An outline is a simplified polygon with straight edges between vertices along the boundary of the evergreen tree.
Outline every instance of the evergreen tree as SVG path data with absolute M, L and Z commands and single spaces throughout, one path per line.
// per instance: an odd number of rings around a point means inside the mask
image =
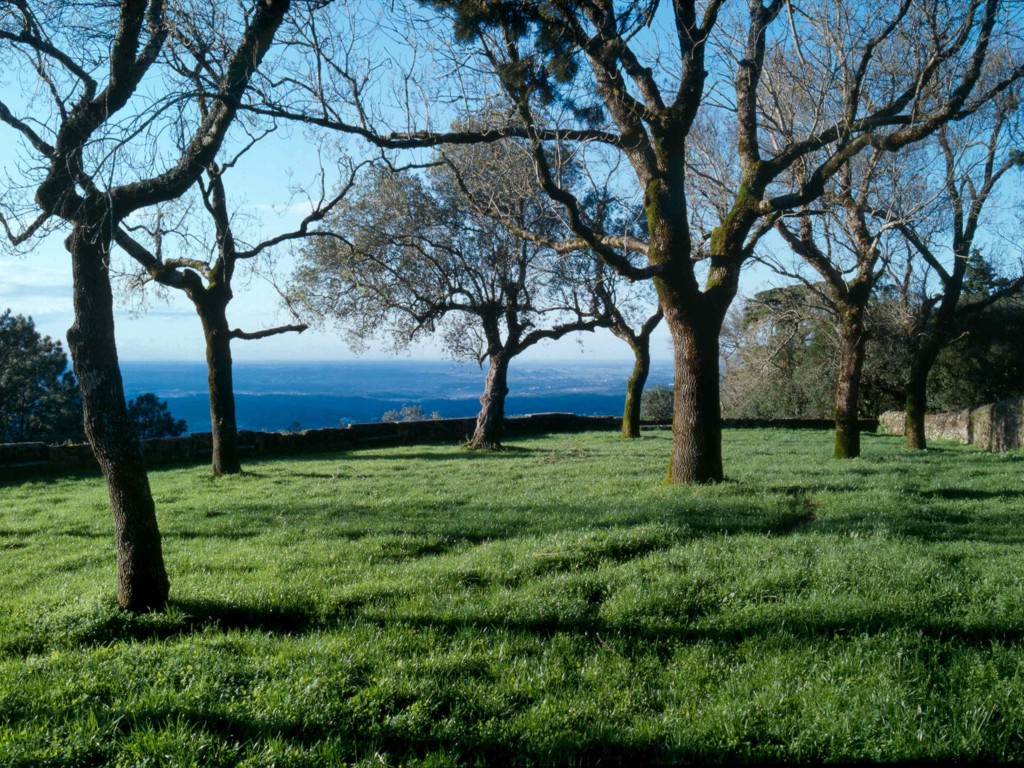
M 0 442 L 54 442 L 83 439 L 81 403 L 75 378 L 68 368 L 67 358 L 60 342 L 39 334 L 31 317 L 15 315 L 8 309 L 0 318 Z
M 144 393 L 127 403 L 128 414 L 134 425 L 139 438 L 144 439 L 181 436 L 187 429 L 187 423 L 183 420 L 176 420 L 170 412 L 166 401 L 160 401 L 154 393 Z

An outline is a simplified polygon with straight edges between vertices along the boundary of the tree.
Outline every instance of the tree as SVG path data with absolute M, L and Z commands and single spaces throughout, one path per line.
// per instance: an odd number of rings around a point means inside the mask
M 561 222 L 535 193 L 532 174 L 521 144 L 509 143 L 466 147 L 446 154 L 426 175 L 377 168 L 353 198 L 344 202 L 329 222 L 346 241 L 318 241 L 305 247 L 290 291 L 291 299 L 317 317 L 328 318 L 345 330 L 355 346 L 386 331 L 397 349 L 406 347 L 425 335 L 439 333 L 448 352 L 455 357 L 489 364 L 471 447 L 496 449 L 501 443 L 509 365 L 514 357 L 539 342 L 598 327 L 600 311 L 593 290 L 593 260 L 560 254 L 542 243 Z M 505 211 L 501 217 L 489 215 L 472 200 L 492 200 Z M 517 232 L 533 232 L 537 241 L 520 237 Z M 501 222 L 515 220 L 515 233 Z
M 650 338 L 664 317 L 649 281 L 623 280 L 615 271 L 598 261 L 592 278 L 586 278 L 589 290 L 593 293 L 599 317 L 599 326 L 607 328 L 629 346 L 634 358 L 633 370 L 627 380 L 621 432 L 625 438 L 639 438 L 642 400 L 651 365 Z M 587 177 L 590 189 L 583 194 L 585 210 L 594 229 L 599 230 L 606 243 L 620 245 L 621 257 L 633 263 L 637 255 L 630 250 L 641 243 L 645 232 L 643 211 L 618 200 L 612 193 L 611 180 Z M 573 254 L 582 248 L 581 242 L 552 239 L 552 234 L 524 229 L 496 194 L 476 194 L 463 183 L 460 187 L 464 203 L 483 215 L 496 220 L 518 237 L 530 242 L 540 244 L 558 253 Z M 535 195 L 541 191 L 531 187 L 531 179 L 528 174 L 522 181 L 528 194 Z M 560 174 L 564 177 L 583 175 L 571 164 Z M 562 234 L 569 228 L 564 224 L 554 231 Z M 461 182 L 461 174 L 455 177 Z
M 240 159 L 237 155 L 225 164 L 209 163 L 196 185 L 204 209 L 212 223 L 214 244 L 207 257 L 199 257 L 191 230 L 168 224 L 161 212 L 149 224 L 125 225 L 115 233 L 115 240 L 144 270 L 136 282 L 152 281 L 184 292 L 193 305 L 202 325 L 205 340 L 212 433 L 211 471 L 216 476 L 241 472 L 233 381 L 231 346 L 233 340 L 255 340 L 291 332 L 302 333 L 306 324 L 290 324 L 249 332 L 230 327 L 226 311 L 234 296 L 232 282 L 238 265 L 255 258 L 288 241 L 321 235 L 309 227 L 322 219 L 350 188 L 357 169 L 351 166 L 348 182 L 333 199 L 311 202 L 311 210 L 295 229 L 263 240 L 251 246 L 243 245 L 233 222 L 224 181 L 225 172 Z M 140 231 L 154 244 L 148 247 L 141 241 Z M 246 145 L 243 152 L 255 145 L 255 140 Z M 173 239 L 178 247 L 168 246 Z
M 722 389 L 723 411 L 733 418 L 827 418 L 831 411 L 829 401 L 833 399 L 837 352 L 834 309 L 823 293 L 824 286 L 797 284 L 763 291 L 748 299 L 727 325 L 723 337 L 724 345 L 734 350 L 726 367 Z
M 613 334 L 624 341 L 630 348 L 634 356 L 633 368 L 627 382 L 621 433 L 625 438 L 639 438 L 646 383 L 649 375 L 651 362 L 650 345 L 651 336 L 664 317 L 659 305 L 653 313 L 638 322 L 627 317 L 619 301 L 610 297 L 606 303 L 608 324 Z
M 1001 298 L 980 311 L 964 314 L 958 319 L 959 337 L 940 352 L 928 381 L 928 402 L 937 411 L 960 410 L 1024 394 L 1024 346 L 1019 342 L 1024 335 L 1024 304 L 1018 296 Z M 965 289 L 964 300 L 973 302 L 984 295 Z
M 60 343 L 38 333 L 31 318 L 12 314 L 8 309 L 0 318 L 0 442 L 53 442 L 82 439 L 82 419 L 81 404 L 73 374 L 67 370 L 67 358 Z
M 837 375 L 840 363 L 840 318 L 829 289 L 823 282 L 788 285 L 763 291 L 748 299 L 727 325 L 722 341 L 733 351 L 726 364 L 723 388 L 723 412 L 734 418 L 774 418 L 826 419 L 834 416 Z M 889 316 L 899 309 L 894 302 L 873 300 L 867 305 L 865 326 L 869 329 L 860 386 L 860 412 L 867 416 L 876 416 L 883 410 L 892 408 L 902 395 L 901 382 L 907 356 L 903 353 L 903 327 Z
M 918 297 L 910 331 L 910 356 L 905 385 L 905 433 L 908 449 L 926 448 L 925 419 L 929 375 L 943 349 L 956 338 L 964 321 L 1004 297 L 1024 289 L 1024 275 L 997 285 L 990 283 L 985 292 L 976 292 L 969 302 L 960 303 L 972 265 L 977 273 L 985 264 L 974 251 L 983 227 L 983 214 L 1001 179 L 1022 162 L 1018 147 L 1020 122 L 1019 88 L 1006 91 L 985 107 L 958 124 L 943 127 L 937 134 L 934 142 L 940 158 L 937 164 L 942 170 L 942 194 L 937 203 L 935 214 L 939 222 L 919 222 L 910 216 L 900 222 L 898 229 L 938 285 L 936 292 Z
M 639 437 L 645 388 L 650 371 L 651 360 L 650 345 L 652 335 L 663 319 L 663 312 L 648 281 L 627 281 L 617 277 L 614 271 L 602 263 L 597 264 L 598 279 L 594 283 L 594 289 L 602 310 L 602 324 L 629 346 L 634 358 L 632 371 L 627 381 L 621 432 L 623 436 L 630 439 Z M 595 204 L 591 205 L 595 210 L 594 223 L 604 237 L 610 232 L 619 235 L 622 242 L 637 241 L 645 235 L 641 216 L 610 196 L 609 185 L 607 181 L 596 193 Z M 622 249 L 623 258 L 633 261 L 636 255 L 627 249 Z
M 431 420 L 441 419 L 442 417 L 439 411 L 434 411 L 427 415 L 422 406 L 418 405 L 403 405 L 399 410 L 388 410 L 383 413 L 381 417 L 381 422 L 401 422 Z
M 653 280 L 674 343 L 676 380 L 670 482 L 709 482 L 722 480 L 718 337 L 727 311 L 736 294 L 740 272 L 761 238 L 783 213 L 808 205 L 823 194 L 827 182 L 868 146 L 893 152 L 934 132 L 940 125 L 973 110 L 1006 82 L 976 90 L 993 41 L 1014 18 L 1001 0 L 918 4 L 907 0 L 865 6 L 832 0 L 805 4 L 799 17 L 784 0 L 749 0 L 745 17 L 721 1 L 678 0 L 668 10 L 657 3 L 557 2 L 478 3 L 467 0 L 432 0 L 429 5 L 450 18 L 459 39 L 476 45 L 477 60 L 487 63 L 518 117 L 503 128 L 487 131 L 389 133 L 377 129 L 361 109 L 356 124 L 335 106 L 318 101 L 315 115 L 302 106 L 274 105 L 279 111 L 327 128 L 358 133 L 387 147 L 425 146 L 445 142 L 497 141 L 512 134 L 529 138 L 538 178 L 548 197 L 562 205 L 577 240 L 626 277 Z M 559 180 L 554 159 L 567 142 L 575 143 L 582 158 L 591 150 L 623 157 L 648 217 L 648 238 L 637 250 L 647 256 L 647 266 L 637 269 L 591 224 L 579 198 Z M 731 148 L 721 168 L 696 162 L 687 145 L 701 131 L 712 132 Z M 691 177 L 704 179 L 715 188 L 706 207 L 694 205 Z M 712 211 L 715 218 L 700 222 L 691 216 L 699 211 Z M 356 91 L 360 82 L 349 74 L 344 80 Z
M 788 246 L 812 268 L 828 295 L 827 300 L 837 319 L 838 360 L 833 414 L 835 421 L 835 458 L 854 458 L 860 455 L 861 388 L 869 333 L 869 309 L 876 287 L 886 273 L 895 239 L 891 235 L 903 216 L 917 215 L 916 203 L 921 198 L 912 191 L 918 188 L 912 166 L 913 152 L 905 151 L 897 156 L 875 149 L 867 155 L 848 161 L 821 200 L 820 210 L 802 209 L 799 213 L 797 231 L 783 218 L 774 224 Z
M 128 402 L 127 407 L 128 414 L 134 425 L 137 434 L 140 439 L 149 439 L 167 437 L 176 437 L 185 433 L 188 429 L 187 424 L 184 420 L 176 420 L 170 412 L 167 402 L 159 400 L 154 393 L 144 393 Z
M 5 97 L 0 103 L 0 121 L 13 130 L 30 158 L 22 187 L 32 191 L 39 214 L 17 232 L 17 212 L 2 219 L 9 238 L 17 246 L 52 223 L 70 230 L 65 245 L 71 257 L 75 319 L 67 337 L 82 398 L 86 436 L 107 482 L 114 521 L 118 566 L 118 604 L 133 611 L 163 610 L 169 591 L 155 509 L 136 433 L 127 412 L 114 335 L 113 300 L 109 271 L 114 234 L 133 213 L 183 195 L 216 157 L 257 67 L 262 62 L 289 7 L 289 0 L 261 0 L 217 28 L 217 42 L 211 50 L 202 38 L 188 40 L 188 34 L 205 26 L 188 12 L 204 10 L 157 0 L 127 0 L 106 4 L 22 0 L 6 5 L 0 17 L 0 50 L 24 91 L 51 101 L 44 109 L 32 98 L 21 105 Z M 169 55 L 225 64 L 206 69 L 211 109 L 204 115 L 180 114 L 184 150 L 166 158 L 161 140 L 163 118 L 180 103 L 178 86 L 162 63 Z M 163 82 L 166 98 L 156 100 L 138 92 L 144 79 Z M 178 35 L 173 53 L 167 51 L 172 35 Z
M 634 357 L 633 369 L 627 381 L 621 432 L 625 438 L 639 438 L 641 401 L 650 368 L 650 339 L 664 316 L 649 283 L 622 279 L 615 271 L 598 261 L 593 274 L 583 277 L 596 302 L 599 324 L 628 345 Z M 583 174 L 571 151 L 561 153 L 569 159 L 561 164 L 559 175 L 563 183 L 579 184 L 590 224 L 610 246 L 619 246 L 621 257 L 632 264 L 636 258 L 631 248 L 642 248 L 642 239 L 646 231 L 643 210 L 614 196 L 611 178 L 597 179 L 591 174 Z M 584 249 L 582 241 L 558 239 L 570 230 L 564 221 L 557 227 L 525 228 L 514 206 L 509 207 L 496 186 L 492 189 L 469 188 L 453 163 L 454 177 L 462 194 L 462 203 L 471 207 L 481 215 L 499 222 L 512 233 L 526 241 L 544 246 L 557 253 L 574 254 L 565 258 L 579 258 L 577 252 Z M 534 197 L 541 194 L 531 173 L 525 173 L 519 182 L 521 188 L 517 193 Z M 491 123 L 503 125 L 501 116 L 491 114 Z M 479 123 L 479 119 L 462 122 L 467 128 Z M 464 148 L 458 152 L 468 154 Z
M 641 398 L 641 420 L 656 422 L 671 422 L 673 414 L 673 394 L 671 388 L 664 385 L 655 385 L 644 391 Z

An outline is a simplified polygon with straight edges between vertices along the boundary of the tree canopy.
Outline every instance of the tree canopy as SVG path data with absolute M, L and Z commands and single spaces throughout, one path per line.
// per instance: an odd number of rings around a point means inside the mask
M 556 209 L 536 188 L 528 155 L 522 144 L 510 142 L 457 148 L 437 155 L 426 172 L 379 167 L 327 220 L 335 235 L 306 244 L 290 290 L 291 302 L 342 328 L 356 347 L 371 338 L 389 337 L 395 348 L 404 348 L 431 334 L 438 334 L 450 356 L 488 364 L 489 373 L 474 445 L 499 445 L 509 362 L 522 351 L 541 342 L 607 324 L 607 304 L 614 294 L 597 290 L 599 283 L 614 276 L 604 275 L 593 258 L 576 250 L 562 253 L 555 244 L 563 239 L 565 229 Z

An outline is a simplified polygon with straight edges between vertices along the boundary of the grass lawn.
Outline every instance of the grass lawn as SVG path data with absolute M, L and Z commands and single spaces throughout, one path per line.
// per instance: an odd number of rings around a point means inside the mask
M 668 432 L 649 433 L 632 443 L 607 433 L 521 439 L 499 454 L 468 453 L 452 446 L 405 447 L 251 463 L 242 477 L 213 479 L 204 466 L 151 473 L 172 584 L 172 605 L 166 615 L 131 617 L 115 610 L 112 527 L 103 482 L 90 476 L 0 484 L 0 765 L 400 765 L 717 761 L 1023 760 L 1024 756 L 1024 457 L 942 445 L 917 456 L 903 450 L 899 438 L 865 435 L 863 459 L 831 461 L 831 433 L 763 431 L 725 433 L 727 482 L 710 488 L 663 486 L 670 445 Z

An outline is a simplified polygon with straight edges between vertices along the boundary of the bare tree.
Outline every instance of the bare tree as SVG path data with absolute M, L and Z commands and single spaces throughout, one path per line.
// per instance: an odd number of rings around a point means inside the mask
M 309 201 L 310 211 L 295 228 L 245 246 L 230 211 L 224 175 L 239 160 L 237 156 L 225 164 L 211 163 L 196 185 L 203 208 L 213 226 L 213 246 L 204 254 L 187 222 L 170 221 L 161 210 L 148 222 L 122 225 L 115 234 L 115 242 L 128 253 L 143 270 L 130 278 L 137 285 L 149 281 L 184 292 L 193 305 L 202 325 L 205 342 L 212 430 L 212 474 L 217 475 L 241 473 L 233 380 L 231 345 L 233 340 L 256 340 L 291 332 L 301 333 L 308 327 L 300 322 L 248 332 L 230 326 L 227 316 L 228 305 L 233 299 L 233 278 L 237 267 L 285 243 L 310 237 L 331 236 L 312 228 L 325 217 L 350 190 L 358 172 L 359 164 L 350 164 L 337 193 L 328 200 L 321 187 L 319 199 Z
M 932 221 L 921 221 L 916 217 L 903 217 L 897 228 L 938 285 L 935 292 L 928 291 L 926 281 L 909 321 L 910 359 L 905 382 L 905 432 L 908 448 L 925 449 L 924 417 L 927 409 L 927 388 L 929 375 L 941 351 L 958 337 L 962 321 L 1004 297 L 1024 290 L 1024 275 L 1008 280 L 983 296 L 976 296 L 966 303 L 961 302 L 972 254 L 984 232 L 983 212 L 997 191 L 1000 182 L 1013 168 L 1022 164 L 1018 143 L 1021 137 L 1019 90 L 1013 88 L 961 123 L 944 127 L 935 135 L 934 146 L 939 156 L 936 165 L 942 169 L 941 195 L 933 211 Z
M 910 151 L 896 155 L 877 150 L 847 163 L 820 201 L 821 210 L 804 209 L 799 213 L 797 230 L 784 218 L 776 221 L 776 228 L 790 248 L 813 269 L 816 278 L 824 283 L 837 316 L 838 366 L 834 412 L 836 426 L 834 458 L 853 458 L 860 455 L 860 429 L 861 386 L 868 338 L 869 306 L 876 286 L 886 274 L 894 241 L 892 235 L 901 218 L 896 208 L 897 199 L 909 216 L 916 215 L 924 202 L 908 190 L 917 186 L 908 177 L 913 177 Z
M 183 151 L 164 159 L 156 123 L 176 104 L 177 83 L 159 65 L 172 37 L 189 29 L 189 7 L 156 0 L 128 0 L 107 4 L 16 0 L 0 9 L 0 48 L 26 93 L 49 100 L 47 106 L 6 99 L 0 102 L 0 120 L 15 132 L 29 158 L 23 188 L 32 192 L 40 214 L 18 231 L 12 214 L 3 219 L 9 238 L 18 245 L 54 221 L 70 231 L 65 243 L 72 262 L 75 319 L 67 337 L 82 395 L 86 435 L 106 479 L 113 513 L 118 560 L 118 603 L 134 611 L 163 609 L 169 590 L 154 505 L 138 441 L 128 417 L 117 356 L 109 266 L 115 232 L 132 213 L 183 195 L 214 159 L 237 112 L 239 103 L 289 9 L 289 0 L 260 0 L 221 29 L 224 67 L 211 80 L 210 108 L 203 117 L 194 116 Z M 154 102 L 137 93 L 144 78 L 162 77 L 168 96 Z M 213 55 L 208 51 L 189 51 L 187 39 L 182 38 L 183 56 Z

